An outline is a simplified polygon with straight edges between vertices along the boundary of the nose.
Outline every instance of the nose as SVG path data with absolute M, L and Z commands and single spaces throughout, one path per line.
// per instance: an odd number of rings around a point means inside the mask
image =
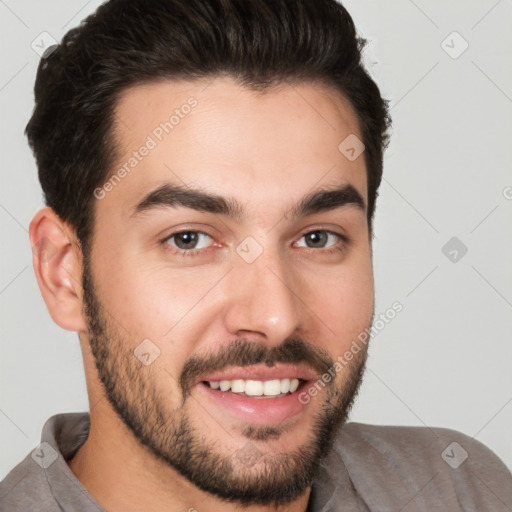
M 224 319 L 225 327 L 232 336 L 259 340 L 268 345 L 280 345 L 288 336 L 297 335 L 301 332 L 304 319 L 303 300 L 295 282 L 292 269 L 286 267 L 278 254 L 270 254 L 270 250 L 265 250 L 257 260 L 251 263 L 240 260 L 236 262 L 235 268 L 230 272 L 230 281 L 228 285 L 231 290 L 226 296 L 226 306 Z

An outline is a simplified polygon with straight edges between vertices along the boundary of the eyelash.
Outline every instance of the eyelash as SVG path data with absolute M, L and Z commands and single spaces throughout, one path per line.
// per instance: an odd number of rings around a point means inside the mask
M 170 251 L 174 254 L 184 257 L 195 257 L 207 254 L 215 247 L 210 246 L 202 249 L 180 249 L 174 248 L 167 242 L 174 237 L 183 233 L 194 233 L 203 234 L 213 239 L 208 233 L 196 230 L 184 230 L 175 232 L 160 241 L 166 251 Z M 347 247 L 350 243 L 350 239 L 346 236 L 336 232 L 324 229 L 315 229 L 307 232 L 301 235 L 300 239 L 308 235 L 308 234 L 322 232 L 337 236 L 342 241 L 330 248 L 323 249 L 307 248 L 313 251 L 322 252 L 325 254 L 332 254 L 345 251 Z

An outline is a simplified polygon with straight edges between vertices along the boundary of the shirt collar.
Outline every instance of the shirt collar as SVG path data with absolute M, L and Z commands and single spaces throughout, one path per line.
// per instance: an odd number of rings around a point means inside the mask
M 54 497 L 64 510 L 75 511 L 76 504 L 83 502 L 85 497 L 90 503 L 86 511 L 105 512 L 103 508 L 96 502 L 71 471 L 67 463 L 75 454 L 88 437 L 90 426 L 90 417 L 88 413 L 67 413 L 53 416 L 47 420 L 42 430 L 41 442 L 47 442 L 58 454 L 58 458 L 44 470 L 50 487 Z M 352 482 L 341 455 L 341 430 L 334 440 L 333 447 L 319 465 L 318 470 L 313 482 L 307 512 L 358 512 L 368 510 L 360 498 Z
M 106 512 L 103 508 L 98 504 L 72 472 L 67 463 L 87 438 L 90 424 L 89 413 L 68 413 L 53 416 L 46 421 L 42 431 L 41 446 L 47 443 L 57 452 L 58 457 L 46 467 L 43 467 L 47 481 L 53 496 L 62 509 L 71 512 L 79 510 L 85 512 Z

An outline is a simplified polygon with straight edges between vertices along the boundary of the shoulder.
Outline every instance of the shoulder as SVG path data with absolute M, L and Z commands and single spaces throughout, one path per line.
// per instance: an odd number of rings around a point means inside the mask
M 32 457 L 29 453 L 23 460 L 8 473 L 4 480 L 0 482 L 0 512 L 11 512 L 15 510 L 38 510 L 48 512 L 59 511 L 61 510 L 52 495 L 45 473 Z
M 501 460 L 486 446 L 472 437 L 451 429 L 435 427 L 387 426 L 372 425 L 359 423 L 347 423 L 342 429 L 339 436 L 340 440 L 349 439 L 353 442 L 370 446 L 383 455 L 390 456 L 397 455 L 409 457 L 421 456 L 426 458 L 437 465 L 440 460 L 450 467 L 461 466 L 466 460 L 471 458 L 498 468 L 506 468 Z
M 460 432 L 444 428 L 369 425 L 360 423 L 347 423 L 339 432 L 333 448 L 342 458 L 349 473 L 357 482 L 372 481 L 375 486 L 385 486 L 391 483 L 411 498 L 412 502 L 431 507 L 454 503 L 453 510 L 510 510 L 512 506 L 512 476 L 502 461 L 488 448 L 480 442 Z
M 49 512 L 67 510 L 102 510 L 88 497 L 87 492 L 74 476 L 67 464 L 66 459 L 72 455 L 84 441 L 87 436 L 89 427 L 89 415 L 85 413 L 66 413 L 53 416 L 46 421 L 41 434 L 41 443 L 33 450 L 16 466 L 11 470 L 0 484 L 0 512 L 8 512 L 34 510 L 42 512 Z

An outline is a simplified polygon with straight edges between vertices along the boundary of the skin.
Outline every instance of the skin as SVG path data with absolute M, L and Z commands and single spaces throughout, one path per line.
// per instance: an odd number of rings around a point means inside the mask
M 89 265 L 107 338 L 130 363 L 119 356 L 118 367 L 139 373 L 122 387 L 128 402 L 134 404 L 139 396 L 131 382 L 139 378 L 160 396 L 169 425 L 185 417 L 206 446 L 233 461 L 234 476 L 249 480 L 263 474 L 265 464 L 271 465 L 274 454 L 290 454 L 311 442 L 315 420 L 358 371 L 356 359 L 337 375 L 333 385 L 317 393 L 302 413 L 285 422 L 278 436 L 251 441 L 266 458 L 249 468 L 239 464 L 235 455 L 248 444 L 247 426 L 204 398 L 193 386 L 185 403 L 178 379 L 186 363 L 193 355 L 206 362 L 236 338 L 271 350 L 296 335 L 311 349 L 335 360 L 371 322 L 374 303 L 371 242 L 365 210 L 351 205 L 293 220 L 287 212 L 304 196 L 322 188 L 351 184 L 367 203 L 366 167 L 362 156 L 350 162 L 337 147 L 351 133 L 361 138 L 353 108 L 338 92 L 312 84 L 283 85 L 259 95 L 240 86 L 227 77 L 210 82 L 163 82 L 136 86 L 123 93 L 116 108 L 117 163 L 120 167 L 172 111 L 193 96 L 199 104 L 120 182 L 95 205 L 95 226 Z M 145 447 L 117 413 L 106 395 L 90 345 L 94 332 L 84 311 L 83 258 L 74 231 L 48 207 L 37 213 L 29 227 L 32 245 L 44 237 L 52 242 L 52 258 L 33 258 L 37 279 L 52 318 L 60 327 L 79 332 L 90 404 L 91 426 L 89 438 L 68 465 L 96 500 L 109 511 L 164 510 L 233 511 L 240 507 L 202 490 Z M 165 183 L 179 184 L 239 200 L 247 211 L 243 220 L 186 208 L 159 207 L 133 216 L 134 208 L 148 192 Z M 183 257 L 174 238 L 162 244 L 161 240 L 184 228 L 206 233 L 200 255 Z M 321 230 L 344 234 L 350 240 L 341 251 L 327 252 L 343 242 L 336 236 L 330 237 L 326 248 L 306 247 L 304 234 Z M 246 511 L 305 511 L 310 493 L 309 487 L 299 497 L 276 508 L 260 504 L 248 505 Z M 150 339 L 160 350 L 160 356 L 147 368 L 131 354 L 144 339 Z M 249 265 L 236 251 L 237 245 L 249 235 L 261 245 L 262 254 Z

